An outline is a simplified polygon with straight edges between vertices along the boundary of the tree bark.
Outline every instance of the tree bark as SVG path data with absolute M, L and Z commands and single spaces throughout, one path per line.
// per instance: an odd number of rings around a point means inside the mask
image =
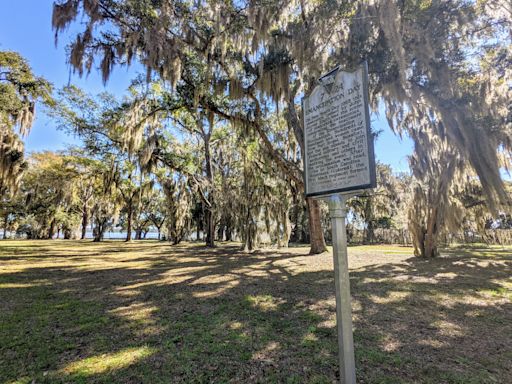
M 206 245 L 209 247 L 215 247 L 215 229 L 214 206 L 215 202 L 213 188 L 214 188 L 213 183 L 213 168 L 211 160 L 210 145 L 210 135 L 213 125 L 208 128 L 210 129 L 209 133 L 203 135 L 204 142 L 205 158 L 206 176 L 209 182 L 208 206 L 206 208 L 206 222 L 207 228 Z
M 132 199 L 130 199 L 128 203 L 127 222 L 127 229 L 126 242 L 131 241 L 132 237 L 132 218 L 133 214 Z
M 55 230 L 56 222 L 55 218 L 53 218 L 50 224 L 50 225 L 48 233 L 48 239 L 52 239 L 55 233 Z
M 222 242 L 223 241 L 224 241 L 225 226 L 224 221 L 221 221 L 221 222 L 218 228 L 217 233 L 217 240 Z
M 64 229 L 63 232 L 64 239 L 67 240 L 71 239 L 73 235 L 72 230 L 68 229 Z
M 100 242 L 103 240 L 105 229 L 105 225 L 104 221 L 103 223 L 99 220 L 97 220 L 96 225 L 96 226 L 93 231 L 94 237 L 93 242 Z
M 371 221 L 367 222 L 367 227 L 365 233 L 365 238 L 364 243 L 367 244 L 373 244 L 375 241 L 375 234 L 373 218 Z
M 207 228 L 206 241 L 205 241 L 207 246 L 210 247 L 214 247 L 215 245 L 215 225 L 214 220 L 213 213 L 210 209 L 206 209 L 206 222 Z
M 438 242 L 438 222 L 437 207 L 434 207 L 431 212 L 428 220 L 427 225 L 426 231 L 424 239 L 423 254 L 422 256 L 426 258 L 433 258 L 438 256 L 438 250 L 437 246 Z
M 196 223 L 196 241 L 200 241 L 201 240 L 200 237 L 201 233 L 200 232 L 202 225 L 201 227 L 201 222 L 200 218 L 197 218 Z
M 321 222 L 321 215 L 319 203 L 317 200 L 311 198 L 307 198 L 306 201 L 308 209 L 309 226 L 310 240 L 310 254 L 319 254 L 325 252 L 327 249 L 323 233 Z
M 283 231 L 282 235 L 280 232 L 280 237 L 278 246 L 281 247 L 288 248 L 289 243 L 291 234 L 291 225 L 289 217 L 289 209 L 282 211 L 282 221 Z
M 7 234 L 8 218 L 8 213 L 6 213 L 4 219 L 3 237 L 3 239 L 6 239 Z
M 310 243 L 309 230 L 309 226 L 307 223 L 307 219 L 309 214 L 308 211 L 307 202 L 306 200 L 306 205 L 303 206 L 303 211 L 301 217 L 301 223 L 300 228 L 301 226 L 300 237 L 300 242 L 305 243 Z
M 254 250 L 256 243 L 256 230 L 257 232 L 256 223 L 252 219 L 250 207 L 247 208 L 246 224 L 244 230 L 244 246 L 243 248 L 244 252 L 250 252 Z
M 87 228 L 88 222 L 88 213 L 87 206 L 85 203 L 83 207 L 82 218 L 82 227 L 81 238 L 82 240 L 85 239 L 86 235 Z

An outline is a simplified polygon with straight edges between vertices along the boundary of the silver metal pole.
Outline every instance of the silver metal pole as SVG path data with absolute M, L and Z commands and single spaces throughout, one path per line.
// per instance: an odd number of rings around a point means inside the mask
M 355 359 L 353 341 L 352 315 L 351 305 L 350 286 L 348 267 L 346 227 L 345 221 L 346 217 L 346 201 L 349 196 L 338 194 L 327 197 L 332 226 L 334 268 L 335 276 L 336 305 L 340 374 L 340 384 L 356 384 L 355 363 Z

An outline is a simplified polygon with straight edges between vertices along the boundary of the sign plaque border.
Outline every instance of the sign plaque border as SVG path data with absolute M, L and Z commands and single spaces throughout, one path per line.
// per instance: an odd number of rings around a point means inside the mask
M 371 130 L 369 107 L 368 67 L 367 62 L 365 61 L 352 70 L 343 70 L 339 67 L 337 67 L 318 79 L 316 87 L 323 86 L 320 81 L 329 76 L 336 76 L 339 71 L 350 73 L 353 73 L 362 68 L 363 100 L 365 112 L 368 160 L 369 172 L 370 179 L 369 183 L 360 185 L 339 188 L 330 190 L 308 193 L 308 180 L 307 157 L 308 152 L 306 131 L 304 102 L 310 96 L 307 96 L 302 99 L 304 130 L 304 156 L 303 160 L 304 166 L 305 197 L 318 197 L 336 194 L 337 193 L 346 193 L 374 188 L 376 187 L 376 171 L 373 136 Z

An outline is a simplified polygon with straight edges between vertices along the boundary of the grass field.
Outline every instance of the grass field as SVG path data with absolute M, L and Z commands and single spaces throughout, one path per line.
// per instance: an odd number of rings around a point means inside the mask
M 337 350 L 333 275 L 331 255 L 308 256 L 306 247 L 243 254 L 235 246 L 223 245 L 213 250 L 190 244 L 175 246 L 157 242 L 105 243 L 62 241 L 1 241 L 0 246 L 0 383 L 334 383 L 337 376 Z M 358 383 L 512 383 L 512 248 L 453 248 L 443 252 L 443 257 L 428 262 L 414 258 L 410 248 L 386 246 L 366 246 L 349 248 Z

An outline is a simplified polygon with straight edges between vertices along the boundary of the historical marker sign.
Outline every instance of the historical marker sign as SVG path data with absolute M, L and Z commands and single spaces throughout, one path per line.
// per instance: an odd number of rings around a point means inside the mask
M 365 63 L 353 72 L 348 72 L 337 69 L 319 79 L 320 84 L 315 87 L 312 92 L 303 102 L 304 120 L 305 168 L 306 196 L 323 197 L 328 202 L 332 228 L 338 338 L 339 350 L 340 380 L 341 384 L 356 384 L 355 354 L 354 354 L 349 273 L 348 266 L 346 228 L 346 200 L 352 196 L 351 191 L 376 187 L 374 151 L 370 128 L 368 104 L 367 64 Z
M 365 62 L 359 68 L 352 72 L 348 72 L 337 69 L 324 76 L 319 80 L 320 84 L 316 86 L 308 97 L 303 100 L 304 121 L 305 169 L 306 196 L 320 196 L 375 187 L 376 183 L 373 141 L 371 135 L 368 105 L 367 66 Z

